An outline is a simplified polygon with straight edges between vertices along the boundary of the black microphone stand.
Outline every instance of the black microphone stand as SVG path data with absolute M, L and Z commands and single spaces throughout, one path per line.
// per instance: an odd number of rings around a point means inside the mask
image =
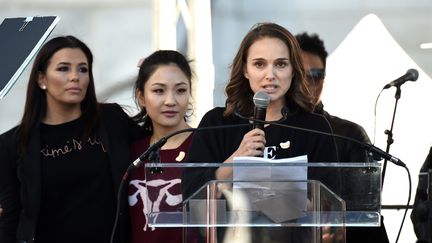
M 395 100 L 395 105 L 392 118 L 390 130 L 386 129 L 384 132 L 387 136 L 387 140 L 386 153 L 389 153 L 390 148 L 391 144 L 393 144 L 394 141 L 393 136 L 393 129 L 398 102 L 401 96 L 401 87 L 400 89 L 401 84 L 394 86 L 396 87 Z M 385 159 L 383 163 L 382 181 L 382 185 L 384 183 L 384 179 L 386 170 L 387 163 L 387 159 Z

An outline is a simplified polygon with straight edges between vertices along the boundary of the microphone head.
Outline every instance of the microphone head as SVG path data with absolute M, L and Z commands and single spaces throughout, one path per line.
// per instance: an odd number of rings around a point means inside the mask
M 419 74 L 417 70 L 415 69 L 409 69 L 406 74 L 407 80 L 412 81 L 416 81 L 418 78 Z
M 255 93 L 253 97 L 253 101 L 255 106 L 261 108 L 267 108 L 268 105 L 270 101 L 270 97 L 266 92 L 262 91 L 259 91 Z

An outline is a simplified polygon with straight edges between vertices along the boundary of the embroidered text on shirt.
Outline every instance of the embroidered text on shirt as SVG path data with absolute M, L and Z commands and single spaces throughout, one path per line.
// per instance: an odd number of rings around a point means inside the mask
M 77 150 L 82 150 L 83 147 L 85 143 L 79 140 L 73 139 L 71 140 L 73 141 L 66 141 L 66 143 L 63 147 L 55 148 L 51 148 L 46 145 L 44 149 L 43 147 L 41 150 L 42 155 L 46 157 L 50 157 L 55 158 Z M 88 138 L 87 143 L 92 146 L 99 145 L 103 151 L 103 152 L 107 152 L 99 138 L 94 137 L 92 138 Z

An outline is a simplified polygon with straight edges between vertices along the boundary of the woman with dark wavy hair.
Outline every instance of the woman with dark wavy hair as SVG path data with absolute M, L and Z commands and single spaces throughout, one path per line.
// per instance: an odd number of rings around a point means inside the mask
M 29 78 L 24 113 L 20 124 L 0 136 L 0 204 L 3 210 L 0 220 L 0 243 L 23 242 L 109 242 L 116 211 L 116 196 L 122 176 L 131 161 L 128 142 L 137 134 L 138 127 L 117 104 L 98 104 L 96 97 L 92 69 L 93 57 L 91 51 L 82 41 L 72 36 L 61 36 L 52 39 L 43 45 L 35 59 Z M 127 242 L 129 234 L 129 223 L 126 194 L 120 204 L 120 226 L 114 237 L 115 242 Z
M 285 45 L 287 49 L 287 55 L 280 60 L 287 62 L 286 70 L 289 68 L 292 76 L 290 80 L 290 87 L 285 93 L 284 98 L 286 102 L 291 101 L 304 110 L 309 112 L 313 110 L 314 104 L 310 93 L 305 82 L 305 74 L 301 57 L 301 50 L 294 36 L 288 30 L 281 26 L 273 23 L 260 23 L 255 26 L 244 38 L 236 55 L 232 63 L 230 79 L 225 89 L 227 97 L 226 104 L 226 109 L 223 115 L 226 117 L 232 114 L 236 110 L 242 114 L 251 116 L 253 115 L 254 105 L 252 101 L 252 97 L 256 91 L 250 86 L 249 79 L 245 73 L 248 62 L 249 48 L 256 42 L 264 39 L 277 40 Z
M 227 97 L 225 107 L 216 107 L 205 114 L 198 127 L 234 125 L 244 124 L 245 126 L 233 128 L 217 129 L 195 133 L 191 145 L 188 158 L 188 162 L 197 162 L 232 163 L 234 158 L 240 156 L 256 156 L 271 159 L 289 158 L 304 155 L 312 162 L 326 162 L 337 161 L 335 148 L 331 137 L 295 129 L 286 128 L 275 125 L 264 125 L 263 129 L 255 128 L 247 118 L 254 116 L 254 107 L 253 96 L 258 92 L 265 92 L 270 100 L 266 110 L 265 120 L 330 133 L 330 129 L 323 117 L 312 113 L 314 106 L 313 99 L 306 85 L 304 70 L 301 57 L 301 50 L 294 36 L 286 28 L 274 23 L 259 23 L 252 27 L 243 39 L 232 63 L 230 78 L 225 90 Z M 207 182 L 211 180 L 232 180 L 232 167 L 223 166 L 218 168 L 185 170 L 183 181 L 184 198 L 190 195 Z M 280 232 L 264 230 L 256 235 L 257 243 L 261 240 L 267 242 L 306 242 L 304 238 L 300 237 L 295 241 L 280 240 L 287 235 Z M 339 175 L 329 175 L 325 173 L 309 173 L 309 178 L 320 180 L 336 192 L 340 191 L 340 180 Z

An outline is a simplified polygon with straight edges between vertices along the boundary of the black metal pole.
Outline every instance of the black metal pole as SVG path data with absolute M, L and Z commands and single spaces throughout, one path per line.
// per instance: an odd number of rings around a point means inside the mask
M 393 145 L 394 140 L 393 139 L 393 129 L 395 118 L 398 102 L 401 96 L 401 92 L 400 85 L 398 85 L 394 87 L 396 87 L 395 100 L 395 105 L 392 118 L 390 130 L 385 130 L 384 132 L 387 136 L 387 140 L 386 153 L 389 153 L 390 147 L 392 143 Z M 387 163 L 387 159 L 385 159 L 383 165 L 382 180 L 382 184 L 384 184 L 384 180 Z

